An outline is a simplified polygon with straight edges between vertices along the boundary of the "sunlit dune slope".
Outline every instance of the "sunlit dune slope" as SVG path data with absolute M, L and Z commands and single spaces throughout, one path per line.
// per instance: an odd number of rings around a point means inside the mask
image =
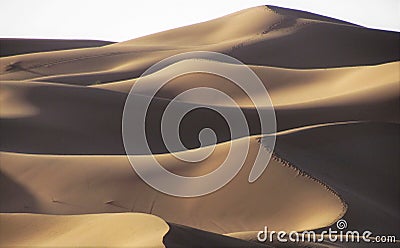
M 0 214 L 0 245 L 3 247 L 31 246 L 50 247 L 89 247 L 154 247 L 163 247 L 163 237 L 168 232 L 169 228 L 168 224 L 164 221 L 156 216 L 138 213 L 103 214 L 58 216 L 52 215 L 26 214 Z
M 400 124 L 386 123 L 354 123 L 344 125 L 326 126 L 278 136 L 275 151 L 278 155 L 291 162 L 306 173 L 319 179 L 332 187 L 345 199 L 349 206 L 345 218 L 348 223 L 348 230 L 370 230 L 376 234 L 390 234 L 398 236 L 400 228 L 400 217 L 398 211 L 400 207 L 400 183 L 398 179 L 400 159 L 398 152 L 400 148 Z
M 123 42 L 102 46 L 96 42 L 83 44 L 90 47 L 74 49 L 79 42 L 59 41 L 47 46 L 47 41 L 13 41 L 14 47 L 1 50 L 9 55 L 0 59 L 0 245 L 94 246 L 103 245 L 126 246 L 187 247 L 194 243 L 220 247 L 228 246 L 239 247 L 255 246 L 256 233 L 266 225 L 271 230 L 300 231 L 331 227 L 341 217 L 347 221 L 349 230 L 371 230 L 373 234 L 400 235 L 399 197 L 400 103 L 400 58 L 399 33 L 369 29 L 342 21 L 305 12 L 270 6 L 261 6 L 237 12 L 214 20 L 150 35 Z M 225 186 L 211 194 L 193 198 L 174 197 L 160 192 L 147 185 L 136 173 L 129 162 L 122 140 L 122 124 L 124 105 L 131 87 L 139 82 L 140 75 L 152 65 L 169 56 L 192 51 L 214 51 L 230 55 L 240 60 L 256 73 L 269 93 L 276 118 L 276 130 L 269 129 L 261 131 L 257 109 L 243 91 L 223 77 L 202 73 L 191 73 L 174 78 L 158 92 L 147 112 L 145 124 L 148 142 L 155 159 L 170 171 L 182 176 L 197 176 L 204 175 L 218 168 L 225 159 L 233 144 L 244 150 L 248 141 L 251 147 L 247 156 L 232 154 L 235 161 L 245 160 L 244 165 L 236 177 Z M 210 87 L 222 91 L 234 99 L 247 120 L 249 134 L 231 135 L 225 120 L 213 110 L 231 112 L 237 107 L 211 94 L 199 94 L 181 99 L 176 105 L 180 109 L 201 104 L 214 110 L 203 108 L 192 111 L 183 118 L 179 127 L 181 142 L 190 150 L 168 150 L 162 140 L 160 122 L 165 109 L 176 95 L 197 87 Z M 217 143 L 211 156 L 200 162 L 191 163 L 178 160 L 174 154 L 197 155 L 210 147 L 200 148 L 199 132 L 204 128 L 210 128 L 216 133 Z M 135 96 L 138 101 L 145 101 L 151 93 L 151 88 L 165 74 L 189 68 L 193 61 L 178 61 L 145 77 L 150 81 Z M 276 147 L 265 171 L 255 182 L 249 183 L 249 175 L 258 151 L 262 149 L 261 156 L 269 156 L 271 151 L 265 148 L 262 140 L 276 135 Z M 143 169 L 154 163 L 153 156 L 145 152 L 129 154 Z M 210 67 L 232 72 L 244 66 L 208 61 Z M 306 243 L 309 247 L 334 246 L 325 240 L 322 244 Z M 271 105 L 257 106 L 261 114 L 271 111 Z M 250 96 L 261 101 L 267 96 L 257 91 Z M 155 178 L 161 177 L 156 171 L 146 170 Z M 278 247 L 292 247 L 292 243 L 274 245 Z M 134 145 L 144 145 L 140 140 L 134 139 Z M 191 190 L 192 185 L 178 185 Z
M 249 66 L 261 80 L 268 91 L 274 107 L 281 107 L 294 108 L 313 106 L 346 105 L 358 102 L 365 102 L 371 99 L 396 98 L 400 80 L 400 62 L 393 62 L 374 66 L 365 66 L 336 68 L 300 70 L 261 66 Z M 171 80 L 157 93 L 158 97 L 173 99 L 179 94 L 189 89 L 199 87 L 209 87 L 225 92 L 229 92 L 229 96 L 235 99 L 236 103 L 243 107 L 250 107 L 254 105 L 242 90 L 228 79 L 210 74 L 197 72 L 178 76 Z M 176 71 L 181 71 L 196 65 L 197 61 L 186 60 L 171 65 L 160 71 L 146 76 L 146 83 L 155 82 Z M 132 87 L 138 79 L 127 80 L 95 85 L 90 87 L 112 90 L 117 92 L 129 93 Z M 217 105 L 232 106 L 229 102 L 205 94 L 203 95 L 198 94 L 190 99 L 179 99 L 183 101 Z M 205 62 L 211 71 L 215 68 L 230 73 L 243 65 L 236 65 L 219 62 Z M 141 87 L 141 92 L 135 92 L 145 95 L 151 95 L 153 86 L 151 85 Z M 256 92 L 250 97 L 257 99 L 265 97 L 263 92 Z
M 33 155 L 10 153 L 1 153 L 1 171 L 4 178 L 1 193 L 1 212 L 21 212 L 63 214 L 73 214 L 115 212 L 143 212 L 158 215 L 168 221 L 220 233 L 235 232 L 243 230 L 257 230 L 266 224 L 275 230 L 299 230 L 323 227 L 333 223 L 343 215 L 346 208 L 341 199 L 324 185 L 301 174 L 295 169 L 285 166 L 275 159 L 271 160 L 266 170 L 260 178 L 252 184 L 248 183 L 249 174 L 260 145 L 255 137 L 235 140 L 234 142 L 245 149 L 247 139 L 250 139 L 250 150 L 243 167 L 235 178 L 223 188 L 209 195 L 193 198 L 185 198 L 173 197 L 159 192 L 150 187 L 139 178 L 133 170 L 126 156 L 77 156 Z M 225 160 L 230 148 L 230 142 L 217 145 L 211 156 L 197 164 L 179 161 L 170 154 L 156 155 L 157 160 L 166 168 L 180 175 L 191 176 L 201 176 L 214 170 Z M 144 166 L 152 161 L 149 156 L 141 156 L 137 159 Z
M 2 82 L 2 91 L 0 95 L 0 102 L 2 134 L 1 150 L 15 152 L 63 154 L 124 154 L 121 132 L 121 123 L 124 104 L 129 88 L 135 80 L 101 85 L 97 87 L 88 87 L 36 82 Z M 380 65 L 322 70 L 297 70 L 262 67 L 252 67 L 259 76 L 268 90 L 276 114 L 279 131 L 316 124 L 343 121 L 382 121 L 399 123 L 399 106 L 398 102 L 399 82 L 399 62 Z M 248 97 L 232 83 L 221 77 L 197 73 L 179 77 L 171 81 L 158 93 L 149 110 L 149 139 L 153 152 L 159 153 L 168 152 L 162 142 L 159 125 L 164 109 L 175 96 L 188 89 L 196 87 L 211 87 L 227 93 L 241 106 L 249 123 L 250 134 L 257 135 L 260 131 L 256 111 Z M 217 116 L 213 110 L 202 110 L 193 112 L 183 120 L 182 136 L 184 144 L 193 148 L 198 146 L 198 131 L 207 126 L 215 129 L 220 143 L 231 138 L 229 128 L 221 117 Z M 198 95 L 196 99 L 188 99 L 181 104 L 195 104 L 200 103 L 227 111 L 234 107 L 214 97 L 207 95 Z M 235 66 L 216 62 L 215 66 L 220 66 L 227 70 L 233 70 Z M 266 96 L 256 93 L 252 97 L 261 99 Z M 172 68 L 186 65 L 179 63 L 171 66 Z M 143 95 L 150 93 L 144 87 Z M 152 76 L 157 81 L 157 73 Z
M 190 246 L 197 243 L 209 247 L 270 247 L 270 246 L 249 242 L 219 234 L 204 231 L 177 224 L 168 223 L 156 216 L 142 213 L 125 213 L 103 214 L 77 215 L 59 215 L 25 214 L 22 213 L 18 214 L 0 214 L 0 219 L 3 225 L 0 228 L 0 245 L 3 247 L 27 246 L 52 247 L 64 247 L 68 246 L 79 247 L 184 247 Z
M 395 61 L 399 60 L 398 34 L 393 32 L 374 30 L 315 18 L 307 19 L 302 15 L 296 15 L 296 11 L 292 11 L 290 15 L 277 9 L 261 6 L 248 9 L 223 17 L 203 23 L 171 30 L 99 48 L 80 49 L 14 56 L 1 59 L 0 73 L 3 80 L 32 80 L 58 82 L 86 85 L 123 80 L 138 77 L 146 68 L 162 59 L 178 53 L 196 50 L 215 51 L 232 55 L 247 64 L 275 66 L 290 68 L 319 68 L 377 64 Z

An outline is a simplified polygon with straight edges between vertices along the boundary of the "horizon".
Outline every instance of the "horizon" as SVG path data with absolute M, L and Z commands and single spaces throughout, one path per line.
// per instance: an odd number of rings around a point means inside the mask
M 205 1 L 201 3 L 190 4 L 190 2 L 177 0 L 165 2 L 149 1 L 138 4 L 123 0 L 113 1 L 113 6 L 91 0 L 80 3 L 75 0 L 69 1 L 56 2 L 49 0 L 43 1 L 39 4 L 26 0 L 18 0 L 2 4 L 0 12 L 0 25 L 1 29 L 0 38 L 53 39 L 59 39 L 98 40 L 118 42 L 132 39 L 217 18 L 248 8 L 264 5 L 268 5 L 304 11 L 360 25 L 369 28 L 400 32 L 400 22 L 397 17 L 400 10 L 400 2 L 393 0 L 385 1 L 385 5 L 377 1 L 366 3 L 358 0 L 348 1 L 343 0 L 337 1 L 333 5 L 329 2 L 315 2 L 280 0 L 263 1 L 255 0 L 243 2 L 233 1 Z M 16 13 L 24 17 L 15 19 Z M 134 7 L 134 16 L 130 11 Z M 105 25 L 112 28 L 105 29 Z M 21 6 L 26 6 L 21 11 Z M 14 20 L 10 26 L 10 20 Z

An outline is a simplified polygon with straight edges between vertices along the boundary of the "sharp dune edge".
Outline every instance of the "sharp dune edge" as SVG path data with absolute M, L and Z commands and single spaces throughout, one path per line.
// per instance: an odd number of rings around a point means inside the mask
M 0 124 L 1 128 L 0 163 L 0 246 L 50 246 L 181 247 L 199 246 L 210 247 L 293 247 L 299 245 L 310 247 L 334 247 L 342 245 L 328 242 L 295 244 L 256 243 L 257 232 L 267 226 L 271 230 L 300 231 L 326 228 L 345 217 L 350 230 L 370 230 L 375 234 L 400 236 L 399 195 L 400 105 L 399 100 L 400 84 L 399 33 L 373 30 L 338 20 L 309 13 L 270 6 L 260 6 L 235 13 L 210 21 L 113 44 L 91 42 L 75 43 L 63 40 L 48 47 L 48 41 L 19 41 L 20 47 L 7 48 L 1 39 L 0 81 Z M 212 155 L 200 163 L 190 164 L 176 159 L 161 143 L 160 133 L 153 131 L 149 140 L 156 157 L 167 169 L 180 175 L 191 176 L 203 175 L 216 169 L 225 158 L 233 142 L 242 146 L 250 141 L 250 151 L 239 174 L 223 188 L 209 195 L 190 199 L 167 196 L 151 188 L 136 175 L 125 154 L 121 134 L 121 119 L 125 100 L 131 88 L 146 69 L 163 58 L 184 52 L 201 50 L 221 52 L 241 60 L 259 76 L 269 93 L 276 112 L 277 134 L 260 134 L 254 106 L 242 92 L 223 78 L 206 74 L 194 73 L 175 78 L 158 93 L 150 116 L 157 121 L 163 108 L 179 93 L 194 87 L 212 87 L 229 93 L 243 110 L 250 127 L 250 136 L 232 138 L 226 134 L 224 122 L 216 119 L 210 124 L 218 136 L 218 142 Z M 266 170 L 258 180 L 250 184 L 247 180 L 258 149 L 267 135 L 276 135 L 276 148 Z M 198 131 L 203 120 L 215 118 L 211 111 L 192 115 L 184 122 L 191 128 L 182 129 L 183 142 L 190 148 L 198 147 Z M 207 96 L 199 96 L 195 99 L 185 99 L 181 104 L 203 103 L 225 109 L 234 108 L 229 103 Z M 214 66 L 234 71 L 237 65 L 214 62 Z M 133 154 L 145 164 L 150 163 L 149 154 Z M 186 65 L 181 63 L 171 64 L 169 70 Z M 149 75 L 156 81 L 162 70 Z M 86 48 L 71 49 L 78 45 Z M 142 95 L 149 94 L 145 88 Z

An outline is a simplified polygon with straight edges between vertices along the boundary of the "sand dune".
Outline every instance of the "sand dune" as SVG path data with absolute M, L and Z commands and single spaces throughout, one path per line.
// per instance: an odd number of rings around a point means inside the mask
M 400 63 L 399 33 L 375 30 L 315 14 L 270 6 L 259 6 L 213 20 L 113 44 L 91 41 L 3 40 L 0 62 L 0 213 L 0 244 L 30 246 L 123 246 L 188 247 L 196 245 L 223 247 L 271 246 L 276 247 L 336 247 L 342 245 L 325 241 L 321 243 L 256 244 L 256 233 L 267 225 L 269 230 L 286 231 L 320 230 L 330 227 L 340 218 L 345 218 L 351 230 L 371 230 L 374 234 L 399 235 L 400 209 L 398 172 L 400 140 Z M 194 198 L 173 197 L 156 191 L 140 179 L 128 161 L 121 136 L 121 123 L 124 104 L 131 87 L 148 67 L 167 57 L 184 52 L 201 50 L 221 52 L 241 60 L 257 74 L 268 91 L 275 109 L 277 132 L 261 131 L 255 106 L 240 89 L 222 77 L 201 73 L 192 73 L 175 78 L 158 92 L 149 109 L 147 126 L 149 143 L 155 157 L 166 169 L 180 175 L 197 176 L 213 171 L 223 162 L 232 144 L 244 147 L 248 140 L 251 147 L 242 170 L 229 184 L 214 193 Z M 225 121 L 212 110 L 193 111 L 182 120 L 180 132 L 183 143 L 190 151 L 168 151 L 162 141 L 159 125 L 164 109 L 177 94 L 196 87 L 210 87 L 223 91 L 236 100 L 249 125 L 249 136 L 231 136 Z M 215 150 L 206 160 L 193 164 L 181 161 L 174 157 L 177 153 L 198 154 L 206 148 L 194 149 L 200 146 L 198 134 L 205 127 L 213 129 L 218 137 Z M 276 148 L 266 170 L 256 182 L 248 183 L 248 177 L 262 140 L 276 135 Z M 192 106 L 201 103 L 221 110 L 232 111 L 232 104 L 210 95 L 198 95 L 180 101 L 179 107 Z M 154 83 L 164 74 L 186 68 L 192 61 L 181 61 L 148 75 L 150 85 L 135 97 L 145 99 Z M 148 153 L 131 154 L 144 166 L 154 163 Z M 210 66 L 233 72 L 240 66 L 212 61 Z M 260 111 L 269 111 L 268 106 L 261 106 Z M 254 97 L 260 99 L 266 96 L 256 93 Z
M 268 247 L 270 246 L 245 241 L 238 239 L 213 233 L 203 231 L 185 226 L 167 223 L 158 217 L 153 215 L 138 213 L 118 213 L 116 214 L 65 215 L 20 214 L 0 214 L 0 219 L 2 223 L 0 235 L 0 244 L 2 247 L 29 246 L 64 247 L 68 246 L 101 247 L 184 247 L 190 246 L 194 242 L 202 243 L 203 247 Z M 17 231 L 19 235 L 14 235 Z M 20 234 L 24 237 L 22 240 Z M 80 235 L 85 232 L 84 236 Z
M 60 84 L 35 82 L 3 82 L 0 97 L 1 121 L 3 142 L 1 146 L 3 151 L 51 154 L 124 154 L 121 131 L 122 112 L 127 93 L 135 80 L 106 84 L 92 87 L 72 86 Z M 322 70 L 296 70 L 262 67 L 252 67 L 264 82 L 276 111 L 279 131 L 316 124 L 358 120 L 363 121 L 382 121 L 399 123 L 399 114 L 398 96 L 400 75 L 398 70 L 399 62 L 359 68 L 346 68 Z M 250 126 L 250 133 L 255 135 L 260 133 L 258 116 L 247 96 L 225 78 L 204 74 L 191 74 L 174 79 L 156 95 L 161 99 L 156 99 L 148 118 L 152 120 L 150 139 L 153 152 L 158 153 L 168 152 L 163 145 L 160 131 L 158 127 L 163 111 L 171 99 L 178 94 L 193 87 L 212 87 L 230 94 L 243 109 Z M 214 128 L 217 132 L 219 141 L 223 142 L 231 139 L 228 127 L 222 119 L 217 119 L 213 110 L 193 112 L 189 118 L 184 119 L 183 143 L 193 148 L 198 146 L 197 134 L 199 130 L 207 126 Z M 195 102 L 229 110 L 232 106 L 215 98 L 201 95 Z M 214 65 L 233 70 L 235 66 L 218 63 Z M 212 122 L 203 122 L 206 115 Z M 26 141 L 25 137 L 30 135 L 31 139 Z M 191 98 L 186 104 L 192 104 Z
M 72 40 L 50 39 L 29 39 L 7 38 L 0 38 L 0 57 L 13 56 L 21 54 L 34 53 L 53 51 L 60 50 L 73 49 L 93 47 L 99 47 L 111 44 L 114 42 L 103 41 L 89 40 Z
M 164 237 L 163 243 L 167 247 L 191 247 L 189 246 L 204 247 L 256 247 L 271 247 L 273 246 L 252 241 L 253 240 L 245 240 L 225 235 L 217 234 L 181 225 L 173 224 L 169 223 L 170 228 L 168 233 Z
M 128 213 L 124 214 L 104 214 L 56 216 L 52 215 L 24 214 L 1 214 L 0 219 L 2 224 L 0 227 L 0 244 L 2 247 L 11 246 L 15 247 L 18 246 L 30 247 L 34 246 L 49 247 L 65 247 L 88 246 L 97 247 L 101 246 L 126 247 L 163 247 L 163 237 L 168 232 L 169 228 L 168 224 L 164 221 L 156 216 L 138 213 Z
M 219 233 L 236 232 L 242 230 L 256 230 L 267 223 L 272 228 L 278 230 L 298 230 L 319 228 L 333 223 L 343 215 L 346 207 L 340 198 L 320 183 L 299 174 L 297 170 L 283 166 L 279 161 L 271 160 L 266 171 L 255 183 L 250 184 L 246 181 L 260 145 L 255 138 L 251 138 L 250 150 L 244 166 L 237 176 L 225 187 L 212 194 L 196 198 L 179 198 L 166 195 L 155 190 L 140 180 L 130 165 L 126 156 L 60 156 L 1 153 L 1 169 L 3 176 L 8 178 L 9 183 L 2 185 L 4 192 L 12 192 L 15 183 L 25 189 L 27 193 L 20 195 L 13 194 L 7 195 L 2 194 L 2 199 L 9 199 L 1 205 L 1 212 L 21 212 L 60 214 L 72 214 L 114 212 L 143 212 L 155 214 L 170 222 L 182 224 Z M 192 164 L 178 160 L 170 154 L 163 154 L 156 157 L 165 168 L 180 175 L 191 176 L 203 175 L 217 168 L 225 158 L 230 146 L 229 142 L 218 145 L 211 156 L 202 162 Z M 245 146 L 245 138 L 233 141 Z M 144 164 L 152 162 L 144 156 L 141 161 Z M 226 206 L 236 206 L 230 209 Z
M 227 236 L 236 238 L 251 242 L 278 248 L 304 247 L 321 248 L 327 248 L 346 247 L 350 248 L 365 247 L 377 247 L 376 240 L 374 237 L 369 238 L 373 241 L 370 243 L 362 243 L 364 244 L 348 242 L 342 243 L 337 243 L 330 241 L 330 240 L 328 235 L 322 236 L 319 234 L 316 235 L 316 239 L 321 240 L 317 242 L 309 241 L 307 236 L 304 236 L 304 241 L 298 242 L 293 242 L 286 236 L 287 242 L 280 242 L 276 240 L 263 242 L 259 242 L 257 239 L 257 232 L 239 232 L 241 233 L 236 233 L 224 234 Z M 338 239 L 341 237 L 336 235 L 331 236 Z M 303 237 L 300 234 L 301 241 Z M 362 237 L 359 238 L 362 239 Z
M 375 66 L 352 67 L 321 69 L 301 70 L 287 69 L 275 67 L 255 66 L 249 66 L 262 81 L 270 96 L 274 107 L 278 108 L 283 107 L 290 108 L 308 106 L 348 105 L 358 102 L 364 102 L 374 99 L 396 98 L 400 74 L 399 70 L 400 62 L 394 62 Z M 235 99 L 236 103 L 243 107 L 250 107 L 254 105 L 241 89 L 227 79 L 214 75 L 202 73 L 192 73 L 177 77 L 168 82 L 157 95 L 163 98 L 172 99 L 177 95 L 191 88 L 200 87 L 209 87 L 224 91 L 229 92 L 231 97 Z M 136 79 L 95 85 L 90 86 L 125 93 L 129 92 Z M 205 96 L 196 96 L 199 98 L 187 100 L 191 102 L 206 104 L 230 106 L 229 102 Z M 157 72 L 147 77 L 154 78 L 148 81 L 157 80 L 161 75 L 190 65 L 190 60 L 183 63 L 177 63 L 169 66 L 163 71 Z M 232 71 L 242 66 L 215 62 L 209 66 L 221 68 L 225 71 Z M 151 85 L 148 89 L 144 88 L 140 93 L 144 95 L 151 95 Z M 265 97 L 262 92 L 257 95 L 251 97 L 260 98 Z
M 347 213 L 344 217 L 348 222 L 349 228 L 360 230 L 370 230 L 377 234 L 393 233 L 397 236 L 400 234 L 400 216 L 398 210 L 400 206 L 400 185 L 398 180 L 400 159 L 398 155 L 400 148 L 400 124 L 386 123 L 353 123 L 355 124 L 340 125 L 311 129 L 280 136 L 278 136 L 275 152 L 297 166 L 308 174 L 318 178 L 332 187 L 345 199 L 349 206 Z M 303 154 L 308 154 L 306 159 Z
M 394 32 L 381 31 L 363 28 L 351 25 L 312 19 L 305 19 L 291 15 L 284 15 L 276 12 L 276 9 L 260 6 L 235 13 L 215 20 L 139 38 L 133 40 L 99 48 L 77 49 L 69 51 L 63 51 L 7 57 L 2 59 L 0 72 L 3 80 L 33 80 L 87 85 L 106 82 L 124 80 L 137 77 L 152 64 L 172 55 L 188 51 L 201 50 L 222 52 L 235 57 L 247 64 L 275 66 L 289 68 L 318 68 L 367 65 L 391 62 L 399 60 L 398 34 Z

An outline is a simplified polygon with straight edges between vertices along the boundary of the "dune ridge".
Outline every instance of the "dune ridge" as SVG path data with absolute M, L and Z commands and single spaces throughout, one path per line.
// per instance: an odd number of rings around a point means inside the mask
M 244 228 L 254 230 L 268 222 L 270 227 L 279 230 L 303 229 L 318 228 L 333 223 L 343 215 L 345 206 L 341 199 L 318 183 L 301 174 L 299 170 L 284 166 L 280 161 L 271 160 L 265 173 L 254 184 L 248 184 L 247 179 L 258 148 L 260 144 L 254 136 L 251 140 L 250 152 L 244 166 L 237 176 L 223 188 L 212 194 L 197 198 L 185 199 L 168 196 L 156 191 L 140 180 L 134 172 L 125 156 L 40 155 L 34 155 L 10 153 L 1 153 L 2 161 L 9 166 L 1 166 L 1 171 L 5 176 L 14 180 L 33 195 L 37 203 L 28 203 L 29 198 L 13 196 L 1 206 L 1 212 L 12 212 L 19 211 L 52 214 L 74 214 L 106 212 L 144 212 L 159 215 L 169 222 L 178 223 L 210 231 L 222 233 L 238 231 Z M 161 154 L 156 157 L 165 168 L 181 175 L 190 176 L 198 176 L 216 169 L 228 151 L 230 141 L 218 145 L 210 157 L 196 165 L 180 162 L 169 154 Z M 307 188 L 309 194 L 313 193 L 319 206 L 324 205 L 325 211 L 317 210 L 312 201 L 304 201 L 302 197 L 307 197 L 302 188 Z M 301 221 L 294 225 L 288 222 L 283 222 L 277 217 L 283 215 Z M 300 207 L 293 209 L 289 206 L 283 208 L 285 201 L 295 202 Z M 51 178 L 46 180 L 54 186 L 48 189 L 43 183 L 44 178 Z M 236 221 L 238 216 L 246 216 L 247 222 Z M 305 220 L 301 220 L 300 216 L 307 216 L 311 213 L 315 216 Z M 235 209 L 227 210 L 225 204 L 237 206 Z M 232 141 L 243 145 L 246 138 Z M 265 194 L 265 200 L 257 199 L 257 194 Z M 11 191 L 10 185 L 2 185 L 6 192 Z M 277 194 L 285 194 L 286 198 L 276 198 Z M 146 158 L 142 156 L 143 163 L 149 163 Z M 25 207 L 18 204 L 26 201 Z M 257 217 L 251 214 L 259 211 Z M 246 202 L 256 203 L 247 206 Z M 236 198 L 239 192 L 242 198 Z M 112 174 L 106 173 L 112 169 Z M 88 199 L 85 195 L 92 195 Z M 223 198 L 224 202 L 217 201 Z M 225 213 L 221 217 L 219 213 Z M 75 169 L 79 166 L 80 170 Z
M 332 228 L 338 219 L 345 218 L 352 230 L 371 230 L 374 235 L 400 235 L 398 163 L 400 146 L 400 58 L 399 33 L 371 29 L 316 14 L 271 6 L 258 6 L 205 22 L 116 43 L 91 41 L 1 40 L 2 48 L 0 62 L 0 246 L 73 246 L 188 247 L 192 246 L 239 247 L 341 247 L 326 240 L 322 243 L 256 243 L 256 234 L 266 226 L 271 230 L 299 231 Z M 255 106 L 240 89 L 224 78 L 203 73 L 193 73 L 174 78 L 156 94 L 149 112 L 149 138 L 152 154 L 129 154 L 145 165 L 152 163 L 150 156 L 154 156 L 166 169 L 179 175 L 190 176 L 204 175 L 216 169 L 225 158 L 232 144 L 243 146 L 250 141 L 250 149 L 243 167 L 237 176 L 223 188 L 211 194 L 196 198 L 179 198 L 160 193 L 141 180 L 129 163 L 121 138 L 121 121 L 125 100 L 132 86 L 149 66 L 169 56 L 189 51 L 216 51 L 235 57 L 256 73 L 268 91 L 275 110 L 277 131 L 261 133 Z M 236 100 L 249 125 L 249 137 L 231 137 L 225 122 L 210 109 L 188 114 L 182 121 L 181 138 L 188 151 L 168 151 L 162 141 L 159 125 L 163 111 L 177 94 L 196 87 L 210 87 L 225 92 Z M 173 154 L 201 152 L 197 133 L 206 126 L 217 133 L 217 143 L 211 156 L 200 162 L 192 164 L 176 159 Z M 257 152 L 264 140 L 276 136 L 276 145 L 266 170 L 257 181 L 249 184 L 248 179 Z M 181 106 L 191 106 L 199 103 L 229 112 L 234 106 L 224 101 L 205 94 L 179 101 Z M 191 61 L 181 61 L 148 75 L 154 83 L 165 73 L 184 68 Z M 220 62 L 212 62 L 211 66 L 232 72 L 239 66 Z M 144 88 L 137 99 L 148 97 L 151 87 Z M 269 111 L 269 106 L 261 106 L 260 111 Z M 265 156 L 272 152 L 265 148 Z M 266 97 L 255 93 L 256 98 Z
M 3 79 L 31 80 L 44 75 L 48 77 L 45 81 L 68 83 L 109 82 L 114 76 L 114 81 L 138 77 L 148 67 L 163 58 L 186 51 L 201 50 L 221 52 L 237 58 L 247 64 L 254 65 L 264 65 L 291 68 L 318 68 L 381 64 L 399 60 L 398 35 L 394 32 L 374 30 L 330 22 L 302 19 L 296 19 L 291 31 L 284 27 L 264 34 L 265 28 L 280 22 L 282 18 L 287 21 L 293 21 L 293 16 L 278 15 L 264 6 L 260 6 L 229 15 L 224 17 L 206 22 L 159 33 L 99 48 L 79 49 L 68 51 L 60 51 L 38 54 L 13 56 L 1 59 L 3 67 L 0 71 Z M 14 71 L 6 70 L 4 66 L 18 64 Z M 360 44 L 360 39 L 369 41 Z M 206 41 L 208 36 L 213 41 Z M 310 39 L 310 35 L 318 38 Z M 265 56 L 256 56 L 263 53 Z
M 91 40 L 73 40 L 51 39 L 29 39 L 7 38 L 0 38 L 0 57 L 13 56 L 22 54 L 43 52 L 61 50 L 74 49 L 92 47 L 98 47 L 108 45 L 114 42 Z

